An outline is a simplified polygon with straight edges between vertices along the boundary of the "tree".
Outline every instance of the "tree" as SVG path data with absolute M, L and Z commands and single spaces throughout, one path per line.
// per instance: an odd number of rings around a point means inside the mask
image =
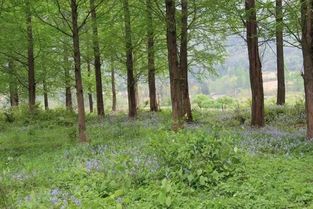
M 93 102 L 92 87 L 90 83 L 86 84 L 88 85 L 88 89 L 87 87 L 88 93 L 89 109 L 90 113 L 93 113 L 94 109 L 93 104 Z M 91 77 L 91 66 L 89 57 L 87 57 L 87 72 L 88 70 L 87 75 L 89 81 Z
M 111 59 L 111 83 L 112 99 L 112 110 L 114 113 L 117 109 L 117 104 L 116 91 L 115 76 L 115 72 L 113 59 Z
M 285 83 L 284 62 L 284 50 L 283 29 L 284 28 L 283 21 L 283 13 L 282 0 L 276 0 L 276 37 L 277 57 L 277 80 L 278 84 L 277 97 L 277 105 L 284 105 L 285 103 L 286 92 L 285 87 Z
M 96 87 L 97 107 L 97 112 L 100 117 L 104 117 L 104 110 L 103 91 L 102 81 L 101 64 L 100 52 L 99 41 L 98 33 L 97 18 L 95 0 L 90 0 L 90 7 L 92 23 L 92 30 L 93 34 L 92 38 L 93 42 L 94 58 L 95 71 L 96 83 Z
M 78 8 L 77 1 L 75 0 L 71 0 L 71 6 L 72 28 L 72 32 L 73 50 L 73 54 L 75 66 L 75 76 L 76 86 L 77 96 L 78 114 L 78 118 L 79 136 L 80 142 L 87 142 L 86 129 L 84 100 L 83 89 L 81 71 L 81 63 L 80 42 L 79 34 L 78 17 Z
M 15 69 L 14 60 L 10 59 L 8 64 L 9 76 L 9 85 L 10 97 L 10 101 L 11 107 L 15 107 L 19 105 L 19 98 L 18 89 L 18 85 L 14 77 L 15 71 L 14 73 Z
M 27 30 L 28 50 L 27 61 L 28 59 L 27 65 L 28 63 L 28 87 L 29 107 L 30 111 L 33 111 L 36 101 L 36 90 L 35 71 L 35 67 L 34 48 L 33 32 L 32 21 L 31 1 L 32 0 L 26 0 L 25 3 L 26 3 L 25 7 L 26 11 L 26 18 Z
M 129 118 L 133 119 L 136 118 L 137 114 L 136 90 L 135 85 L 136 87 L 136 81 L 134 77 L 133 55 L 132 35 L 131 24 L 130 15 L 129 4 L 128 0 L 123 0 L 124 21 L 125 27 L 125 35 L 126 55 L 127 76 L 128 101 L 129 111 L 128 116 L 129 114 Z
M 165 0 L 166 8 L 166 13 L 167 35 L 168 61 L 170 78 L 171 99 L 172 105 L 172 110 L 173 130 L 176 131 L 183 127 L 183 121 L 182 92 L 181 88 L 182 74 L 180 69 L 178 65 L 177 40 L 176 23 L 176 9 L 175 0 Z
M 313 5 L 312 7 L 313 1 L 311 0 L 301 0 L 301 12 L 302 34 L 302 39 L 301 43 L 302 47 L 304 67 L 303 78 L 304 78 L 305 96 L 305 102 L 307 117 L 307 138 L 312 141 L 313 137 L 313 9 Z
M 70 74 L 71 64 L 69 60 L 69 50 L 66 41 L 67 39 L 65 38 L 63 42 L 63 65 L 64 71 L 65 89 L 65 105 L 67 110 L 72 111 L 73 109 L 72 95 L 71 84 L 71 78 Z
M 186 118 L 189 123 L 193 120 L 190 99 L 189 95 L 188 74 L 188 0 L 181 0 L 182 13 L 181 18 L 181 36 L 180 57 L 180 65 L 182 76 L 182 82 L 183 110 L 183 115 L 186 115 Z
M 150 107 L 150 111 L 154 112 L 158 111 L 157 97 L 156 92 L 155 71 L 155 57 L 154 34 L 153 13 L 152 5 L 152 1 L 150 0 L 146 0 L 146 4 L 147 10 L 146 8 L 147 14 L 147 37 L 148 41 L 147 45 L 148 57 L 148 79 L 149 91 Z
M 259 54 L 258 37 L 257 22 L 256 13 L 256 9 L 255 0 L 245 0 L 245 8 L 247 16 L 246 24 L 247 34 L 246 36 L 248 48 L 249 62 L 250 81 L 251 85 L 252 97 L 252 107 L 251 109 L 252 113 L 251 120 L 251 125 L 257 127 L 264 127 L 264 93 L 263 89 L 262 68 Z
M 43 79 L 43 84 L 42 82 L 43 86 L 44 100 L 44 106 L 45 110 L 49 110 L 49 102 L 48 93 L 48 89 L 46 79 L 47 79 L 46 76 L 46 72 Z

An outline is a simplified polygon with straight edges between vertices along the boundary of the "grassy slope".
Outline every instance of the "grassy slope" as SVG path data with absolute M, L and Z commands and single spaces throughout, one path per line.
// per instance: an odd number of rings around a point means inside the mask
M 261 130 L 254 130 L 245 125 L 240 125 L 236 119 L 238 115 L 231 112 L 196 113 L 197 123 L 189 125 L 185 132 L 191 133 L 195 130 L 209 134 L 222 135 L 231 139 L 239 149 L 244 166 L 244 171 L 208 190 L 198 189 L 193 189 L 184 184 L 162 181 L 159 176 L 160 165 L 149 147 L 151 141 L 170 134 L 168 129 L 170 116 L 167 112 L 158 114 L 141 113 L 139 121 L 130 123 L 123 115 L 112 116 L 102 123 L 90 116 L 88 120 L 88 132 L 92 141 L 91 145 L 79 145 L 75 143 L 75 127 L 72 123 L 74 116 L 69 116 L 52 118 L 44 116 L 36 121 L 5 123 L 0 135 L 0 208 L 135 208 L 270 208 L 313 208 L 313 148 L 303 140 L 301 117 L 298 121 L 298 113 L 294 112 L 273 110 L 273 117 L 269 122 L 269 126 Z M 164 203 L 160 195 L 165 187 L 167 198 Z

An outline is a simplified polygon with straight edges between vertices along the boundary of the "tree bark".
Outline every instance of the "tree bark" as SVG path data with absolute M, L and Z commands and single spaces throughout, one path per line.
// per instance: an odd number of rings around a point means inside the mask
M 154 37 L 154 32 L 153 15 L 152 2 L 151 0 L 147 0 L 146 2 L 147 10 L 147 19 L 148 25 L 147 30 L 147 37 L 148 41 L 147 45 L 148 55 L 148 79 L 149 91 L 150 107 L 150 111 L 152 112 L 156 112 L 158 111 L 157 98 L 156 90 L 155 73 L 155 66 Z
M 88 91 L 89 107 L 90 113 L 91 113 L 95 112 L 92 110 L 94 110 L 93 105 L 93 98 L 92 93 L 91 84 L 88 84 Z M 88 70 L 87 68 L 88 72 L 88 78 L 92 77 L 91 76 L 91 66 L 89 58 L 88 60 L 87 66 Z
M 97 108 L 97 112 L 99 117 L 104 117 L 104 108 L 103 89 L 102 81 L 101 64 L 100 50 L 99 43 L 98 31 L 97 20 L 97 16 L 95 6 L 95 0 L 90 0 L 90 6 L 92 23 L 93 37 L 93 42 L 94 58 L 95 68 L 96 88 Z
M 63 56 L 64 67 L 65 85 L 65 101 L 66 109 L 70 111 L 73 111 L 73 109 L 72 94 L 71 89 L 71 78 L 70 74 L 71 64 L 69 61 L 69 58 L 68 49 L 66 45 L 66 42 L 64 42 Z
M 131 25 L 130 15 L 129 6 L 128 0 L 123 0 L 124 19 L 125 25 L 125 33 L 126 51 L 126 55 L 127 59 L 126 63 L 127 69 L 127 80 L 128 92 L 129 118 L 133 119 L 136 118 L 137 114 L 136 90 L 135 85 L 136 87 L 136 81 L 134 77 L 133 56 L 132 36 Z
M 301 0 L 301 8 L 302 30 L 302 42 L 301 40 L 302 47 L 304 67 L 304 71 L 303 76 L 304 80 L 305 98 L 306 111 L 307 123 L 307 140 L 313 140 L 313 14 L 312 7 L 313 1 L 311 0 Z
M 9 85 L 10 97 L 10 101 L 11 107 L 17 107 L 19 105 L 19 101 L 18 88 L 17 83 L 13 75 L 15 74 L 15 67 L 14 62 L 11 58 L 9 61 L 9 67 L 8 65 L 9 71 Z
M 277 97 L 277 105 L 284 105 L 285 103 L 285 97 L 286 93 L 285 86 L 284 59 L 283 32 L 283 13 L 282 0 L 276 0 L 276 36 L 277 56 L 277 80 L 278 84 Z
M 264 127 L 264 92 L 263 88 L 262 69 L 261 63 L 259 55 L 258 39 L 257 24 L 256 13 L 255 0 L 245 0 L 245 7 L 247 14 L 247 20 L 246 24 L 247 30 L 247 39 L 249 59 L 249 63 L 250 79 L 252 95 L 252 106 L 251 110 L 252 112 L 251 121 L 251 125 L 255 127 Z
M 27 31 L 28 49 L 28 53 L 27 57 L 28 61 L 28 84 L 29 110 L 32 111 L 34 110 L 36 101 L 36 90 L 35 71 L 35 67 L 34 48 L 33 29 L 32 22 L 31 1 L 31 0 L 27 0 L 26 3 L 26 19 Z
M 186 117 L 186 121 L 191 122 L 193 121 L 192 114 L 190 99 L 189 93 L 188 72 L 188 20 L 188 0 L 181 0 L 182 11 L 181 24 L 181 37 L 180 58 L 180 66 L 182 74 L 183 79 L 182 83 L 183 109 L 184 107 L 183 113 L 183 117 Z
M 112 98 L 112 110 L 114 113 L 117 109 L 117 103 L 116 92 L 115 77 L 115 71 L 113 63 L 113 59 L 111 62 L 111 82 Z
M 178 65 L 177 41 L 176 22 L 176 16 L 175 18 L 176 9 L 175 0 L 165 0 L 166 8 L 166 13 L 167 35 L 168 61 L 169 67 L 170 80 L 171 90 L 172 112 L 172 117 L 173 123 L 172 127 L 175 132 L 183 127 L 183 119 L 182 114 L 183 110 L 182 101 L 182 92 L 181 88 L 182 74 Z
M 71 4 L 72 26 L 72 30 L 73 48 L 73 52 L 75 67 L 75 75 L 76 87 L 77 95 L 78 117 L 78 122 L 79 138 L 82 143 L 88 142 L 86 132 L 85 111 L 84 100 L 83 89 L 81 73 L 81 63 L 80 42 L 79 38 L 78 17 L 78 6 L 76 0 L 71 0 Z
M 48 91 L 45 77 L 43 80 L 43 84 L 44 98 L 44 106 L 46 111 L 49 110 L 49 106 L 48 95 Z
M 89 92 L 88 95 L 89 103 L 89 107 L 90 113 L 93 113 L 93 98 L 92 93 Z
M 137 73 L 138 72 L 134 71 L 135 79 L 135 92 L 136 104 L 136 108 L 138 111 L 140 102 L 139 90 L 138 83 L 136 77 Z

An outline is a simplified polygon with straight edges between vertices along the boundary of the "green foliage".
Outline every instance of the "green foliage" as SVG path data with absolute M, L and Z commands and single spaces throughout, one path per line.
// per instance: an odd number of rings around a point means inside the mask
M 167 174 L 172 181 L 183 182 L 194 188 L 201 189 L 208 189 L 224 181 L 234 174 L 235 170 L 239 167 L 240 161 L 237 154 L 237 148 L 229 144 L 229 138 L 219 138 L 213 134 L 208 135 L 203 132 L 195 132 L 183 132 L 173 135 L 166 135 L 153 141 L 153 145 L 154 149 L 157 154 L 157 158 L 161 159 L 162 167 L 164 170 L 164 178 Z
M 73 126 L 75 121 L 75 117 L 76 117 L 74 112 L 67 111 L 63 109 L 57 109 L 46 111 L 42 110 L 39 106 L 39 105 L 36 106 L 34 111 L 33 112 L 29 112 L 29 107 L 25 105 L 23 105 L 18 108 L 13 108 L 3 111 L 5 112 L 0 112 L 1 117 L 0 118 L 2 122 L 10 123 L 17 122 L 17 124 L 30 125 L 35 125 L 40 127 L 63 126 L 68 127 Z
M 201 95 L 197 95 L 193 100 L 193 104 L 194 102 L 200 109 L 204 108 L 208 108 L 212 106 L 213 102 L 213 101 L 209 96 L 200 94 Z
M 221 97 L 215 100 L 213 99 L 209 96 L 201 94 L 198 95 L 197 94 L 193 100 L 193 102 L 198 108 L 203 109 L 212 108 L 221 109 L 234 108 L 238 105 L 235 99 L 232 98 L 227 96 Z
M 193 112 L 197 122 L 186 125 L 186 129 L 176 134 L 170 131 L 170 112 L 165 110 L 159 113 L 140 112 L 138 121 L 129 121 L 124 114 L 108 115 L 103 122 L 93 115 L 88 116 L 88 134 L 92 141 L 91 145 L 80 145 L 72 142 L 76 132 L 76 126 L 64 123 L 62 117 L 67 121 L 75 121 L 75 114 L 62 110 L 58 110 L 45 112 L 38 110 L 31 116 L 22 108 L 9 111 L 14 117 L 14 122 L 5 122 L 5 115 L 1 113 L 0 158 L 0 208 L 103 208 L 108 209 L 125 208 L 129 209 L 166 208 L 170 209 L 231 208 L 310 208 L 313 203 L 312 170 L 312 145 L 303 139 L 303 124 L 293 119 L 303 111 L 303 103 L 299 102 L 296 106 L 288 106 L 277 109 L 271 106 L 266 111 L 271 117 L 270 126 L 262 129 L 252 129 L 238 121 L 235 116 L 239 115 L 248 119 L 249 109 L 245 106 L 235 110 L 218 111 L 213 109 Z

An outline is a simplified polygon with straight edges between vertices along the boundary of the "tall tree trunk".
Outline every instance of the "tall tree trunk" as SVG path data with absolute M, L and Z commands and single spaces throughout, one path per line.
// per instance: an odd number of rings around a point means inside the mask
M 181 0 L 182 11 L 181 28 L 181 38 L 180 59 L 180 66 L 182 74 L 183 79 L 182 83 L 183 109 L 184 107 L 183 116 L 187 115 L 186 116 L 186 120 L 189 122 L 193 121 L 190 99 L 189 94 L 188 73 L 188 0 Z
M 90 113 L 93 113 L 93 108 L 94 110 L 93 105 L 93 98 L 92 93 L 91 84 L 88 84 L 88 91 L 89 107 Z M 91 76 L 91 66 L 89 58 L 87 62 L 88 74 L 88 78 L 92 77 Z
M 44 98 L 44 104 L 45 110 L 49 110 L 49 106 L 48 95 L 48 90 L 46 82 L 46 81 L 45 77 L 43 80 L 43 84 Z
M 133 56 L 132 36 L 131 25 L 130 15 L 129 6 L 128 0 L 123 0 L 124 19 L 125 23 L 125 31 L 126 51 L 126 55 L 127 59 L 126 63 L 127 69 L 127 77 L 128 95 L 129 115 L 130 118 L 135 118 L 137 115 L 137 109 L 136 94 L 136 90 L 135 85 L 136 87 L 136 82 L 134 77 Z
M 155 71 L 155 66 L 154 37 L 154 31 L 153 16 L 152 1 L 150 0 L 146 0 L 147 10 L 147 22 L 148 20 L 147 34 L 148 44 L 147 42 L 148 58 L 148 79 L 149 91 L 150 107 L 150 111 L 154 112 L 158 111 L 157 98 L 156 92 Z
M 252 114 L 251 121 L 251 125 L 257 127 L 264 127 L 264 93 L 263 89 L 262 68 L 260 59 L 259 54 L 258 39 L 257 24 L 256 13 L 255 0 L 245 0 L 245 7 L 247 14 L 247 21 L 246 25 L 247 29 L 247 39 L 249 59 L 250 71 L 250 79 L 252 95 L 252 109 L 251 107 Z
M 10 97 L 10 101 L 11 107 L 15 107 L 19 105 L 19 101 L 18 88 L 16 80 L 14 77 L 15 71 L 14 61 L 11 58 L 9 61 L 9 85 Z
M 111 64 L 111 82 L 112 98 L 112 110 L 114 113 L 117 109 L 117 105 L 116 92 L 115 77 L 115 71 L 113 61 L 112 59 Z
M 83 89 L 81 73 L 81 64 L 80 43 L 79 37 L 78 18 L 78 6 L 76 0 L 71 0 L 71 7 L 72 23 L 72 27 L 73 51 L 75 66 L 75 73 L 76 87 L 77 95 L 78 117 L 78 122 L 79 138 L 81 143 L 87 142 L 86 128 L 85 115 L 85 111 L 84 100 Z
M 285 97 L 286 93 L 285 86 L 284 60 L 283 33 L 283 15 L 282 0 L 276 0 L 276 35 L 277 55 L 277 80 L 278 84 L 277 97 L 277 105 L 284 105 L 285 103 Z
M 64 67 L 65 85 L 65 101 L 66 109 L 70 111 L 74 110 L 73 109 L 72 95 L 71 88 L 71 78 L 70 74 L 71 64 L 69 60 L 68 46 L 67 48 L 66 43 L 65 41 L 64 44 L 63 55 Z
M 28 57 L 28 85 L 29 109 L 31 112 L 35 108 L 36 98 L 36 90 L 35 71 L 35 67 L 34 48 L 33 29 L 32 22 L 31 1 L 32 0 L 26 0 L 26 18 L 27 30 L 28 50 L 28 54 L 27 59 Z
M 104 117 L 104 109 L 103 90 L 102 80 L 101 65 L 100 51 L 99 42 L 98 31 L 97 22 L 97 18 L 95 6 L 95 0 L 90 0 L 91 17 L 92 21 L 93 37 L 94 60 L 95 64 L 95 68 L 96 86 L 97 108 L 97 112 L 100 117 Z
M 176 131 L 183 127 L 183 119 L 182 114 L 183 110 L 182 101 L 182 92 L 181 87 L 182 75 L 179 67 L 178 66 L 177 40 L 176 25 L 176 16 L 175 18 L 176 9 L 175 0 L 165 0 L 166 6 L 166 12 L 167 34 L 167 40 L 168 56 L 169 72 L 170 76 L 171 94 L 172 108 L 173 130 Z
M 302 28 L 302 50 L 303 54 L 304 70 L 303 79 L 304 77 L 305 100 L 307 120 L 307 137 L 309 140 L 313 140 L 313 10 L 312 12 L 313 6 L 313 0 L 301 0 L 301 6 Z

